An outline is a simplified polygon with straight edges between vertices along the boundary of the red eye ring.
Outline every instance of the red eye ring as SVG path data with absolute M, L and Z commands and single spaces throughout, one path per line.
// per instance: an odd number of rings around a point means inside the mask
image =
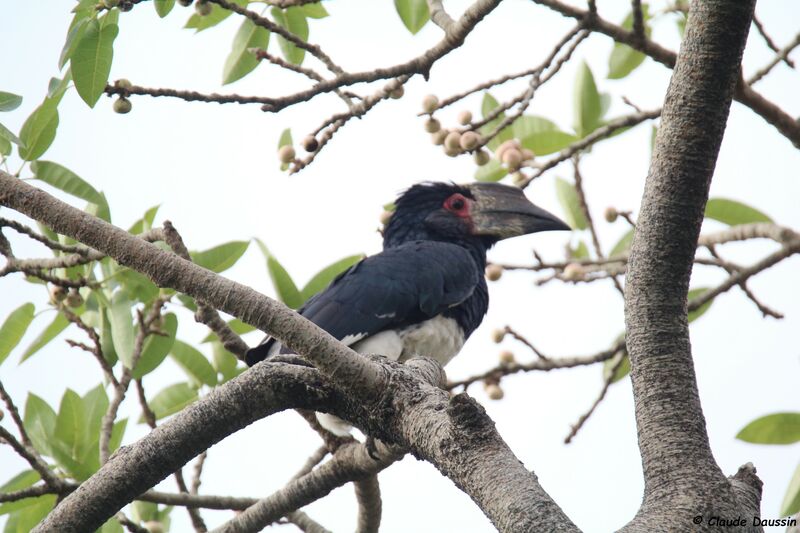
M 468 201 L 461 193 L 455 193 L 446 199 L 443 205 L 445 209 L 459 216 L 468 216 L 469 205 Z

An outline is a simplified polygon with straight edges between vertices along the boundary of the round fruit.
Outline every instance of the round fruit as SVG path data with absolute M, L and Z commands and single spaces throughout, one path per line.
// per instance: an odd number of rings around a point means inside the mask
M 499 265 L 495 264 L 491 264 L 486 267 L 485 273 L 486 277 L 489 281 L 497 281 L 501 278 L 503 273 L 503 268 Z
M 534 152 L 526 148 L 522 148 L 521 152 L 523 159 L 523 161 L 526 161 L 533 160 L 535 156 Z
M 511 364 L 515 362 L 515 358 L 513 352 L 507 350 L 503 350 L 505 351 L 500 352 L 499 357 L 500 362 L 504 364 Z
M 619 214 L 616 208 L 609 206 L 604 211 L 604 217 L 607 222 L 612 223 L 617 220 Z
M 66 303 L 69 307 L 76 308 L 81 306 L 84 302 L 83 298 L 80 294 L 76 289 L 72 289 L 69 293 L 66 298 Z
M 459 124 L 464 125 L 470 124 L 472 121 L 472 114 L 469 110 L 464 110 L 459 113 L 457 119 L 459 123 Z
M 440 131 L 441 127 L 440 122 L 436 119 L 430 118 L 424 123 L 425 130 L 429 133 L 435 133 Z
M 295 150 L 292 145 L 285 145 L 280 147 L 278 151 L 278 156 L 281 163 L 288 164 L 294 161 L 296 155 Z
M 520 147 L 519 142 L 515 139 L 512 139 L 502 142 L 495 151 L 495 155 L 498 160 L 502 161 L 502 157 L 506 151 L 512 148 L 519 149 Z
M 117 80 L 115 83 L 116 87 L 120 89 L 128 90 L 132 87 L 132 83 L 127 79 L 122 78 L 122 79 Z
M 501 329 L 496 329 L 492 331 L 492 338 L 493 342 L 498 343 L 498 344 L 502 342 L 504 338 L 506 333 L 505 330 Z
M 113 106 L 113 110 L 117 113 L 122 114 L 126 114 L 130 112 L 132 108 L 132 104 L 126 97 L 121 97 L 114 101 Z
M 63 301 L 67 298 L 67 291 L 63 287 L 56 285 L 52 285 L 50 288 L 50 298 L 53 303 L 59 303 Z
M 200 1 L 195 4 L 196 13 L 201 16 L 208 16 L 211 12 L 213 6 L 207 2 Z
M 584 278 L 584 270 L 583 266 L 577 263 L 568 263 L 564 269 L 563 274 L 563 279 L 570 281 L 576 281 Z
M 387 225 L 393 213 L 392 211 L 385 210 L 381 213 L 380 217 L 380 221 L 383 226 Z
M 476 132 L 472 131 L 467 131 L 462 134 L 460 140 L 460 146 L 463 150 L 468 151 L 472 150 L 477 147 L 480 142 L 480 136 Z
M 389 95 L 392 99 L 401 99 L 404 94 L 404 87 L 401 85 L 395 89 L 390 92 Z
M 445 145 L 444 150 L 446 155 L 450 157 L 454 157 L 459 155 L 462 151 L 458 148 L 449 148 Z
M 303 139 L 302 144 L 304 148 L 308 152 L 315 152 L 318 148 L 318 143 L 317 139 L 313 136 L 308 136 Z
M 473 157 L 475 162 L 478 166 L 483 166 L 487 164 L 490 160 L 490 156 L 488 152 L 484 150 L 479 150 L 475 152 Z
M 502 156 L 502 162 L 507 165 L 511 169 L 518 169 L 523 160 L 520 150 L 514 148 L 510 148 L 505 151 Z
M 432 94 L 424 97 L 422 103 L 423 111 L 426 113 L 432 113 L 438 108 L 439 102 L 438 97 Z
M 500 400 L 504 397 L 504 393 L 501 387 L 497 384 L 488 384 L 485 389 L 487 396 L 492 400 Z
M 445 139 L 449 132 L 443 129 L 432 134 L 431 137 L 433 144 L 438 146 L 444 144 Z
M 454 131 L 449 132 L 444 141 L 445 148 L 451 151 L 460 151 L 461 145 L 460 147 L 461 133 Z

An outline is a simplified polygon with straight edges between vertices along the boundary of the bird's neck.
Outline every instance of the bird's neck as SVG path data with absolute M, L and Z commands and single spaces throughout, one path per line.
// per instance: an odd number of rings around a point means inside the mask
M 492 246 L 493 242 L 476 237 L 457 239 L 440 237 L 422 229 L 408 231 L 400 235 L 396 233 L 389 238 L 385 238 L 383 248 L 387 249 L 401 245 L 409 242 L 418 241 L 429 241 L 444 242 L 461 246 L 469 252 L 478 267 L 481 271 L 485 269 L 487 261 L 487 250 Z

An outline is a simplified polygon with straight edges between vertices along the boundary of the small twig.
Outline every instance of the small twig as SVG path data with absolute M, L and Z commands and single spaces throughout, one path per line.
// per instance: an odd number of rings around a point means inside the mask
M 599 394 L 587 412 L 583 414 L 571 428 L 570 432 L 565 438 L 564 443 L 569 444 L 593 413 L 604 398 L 610 386 L 617 371 L 625 359 L 624 355 L 617 360 L 605 377 L 603 385 Z
M 544 371 L 590 365 L 601 362 L 611 358 L 625 346 L 624 340 L 620 340 L 609 349 L 587 356 L 581 356 L 554 358 L 551 356 L 545 359 L 538 359 L 526 364 L 513 363 L 509 364 L 506 363 L 479 374 L 458 381 L 448 382 L 446 389 L 452 390 L 458 387 L 463 387 L 465 391 L 472 384 L 487 380 L 496 381 L 505 376 L 521 372 L 538 371 Z
M 201 483 L 201 478 L 205 462 L 207 458 L 208 452 L 207 450 L 201 453 L 197 458 L 194 465 L 193 470 L 193 475 L 192 480 L 190 486 L 189 493 L 194 495 L 198 494 Z
M 380 527 L 382 512 L 382 504 L 379 481 L 376 474 L 353 482 L 357 503 L 358 501 L 358 513 L 356 531 L 358 533 L 377 533 Z
M 769 48 L 773 51 L 780 55 L 782 51 L 766 32 L 763 25 L 755 13 L 754 12 L 752 20 L 757 30 L 762 37 Z M 790 68 L 795 68 L 794 62 L 790 59 L 784 56 L 780 60 L 784 61 Z
M 0 440 L 4 441 L 12 447 L 16 453 L 26 461 L 41 477 L 45 484 L 57 492 L 63 486 L 63 481 L 54 474 L 32 446 L 26 446 L 21 443 L 7 430 L 2 426 L 0 426 Z
M 591 215 L 585 195 L 582 182 L 583 182 L 582 175 L 579 168 L 580 157 L 576 154 L 573 159 L 575 187 L 579 202 L 580 207 L 583 213 L 589 229 L 596 255 L 601 259 L 605 257 L 599 241 L 598 234 Z M 618 278 L 615 274 L 611 278 L 616 289 L 624 300 L 624 290 Z
M 525 337 L 513 329 L 509 326 L 505 326 L 504 330 L 507 335 L 511 335 L 515 339 L 523 344 L 527 347 L 539 358 L 546 361 L 549 359 L 541 352 Z
M 646 120 L 652 119 L 661 115 L 661 109 L 651 111 L 633 114 L 618 118 L 595 130 L 590 134 L 566 147 L 544 164 L 535 169 L 534 173 L 521 182 L 518 186 L 524 189 L 535 179 L 547 171 L 598 141 L 610 136 L 620 129 L 634 126 Z
M 150 533 L 150 530 L 146 528 L 140 526 L 126 517 L 123 513 L 119 512 L 115 517 L 120 524 L 126 528 L 129 532 L 134 533 Z
M 754 84 L 763 78 L 778 64 L 782 61 L 786 62 L 794 69 L 794 65 L 790 62 L 791 60 L 787 57 L 796 47 L 800 46 L 800 33 L 798 33 L 791 42 L 781 49 L 777 51 L 777 53 L 769 63 L 757 71 L 749 78 L 745 81 L 749 86 Z
M 5 404 L 8 411 L 19 431 L 22 444 L 27 447 L 33 446 L 32 444 L 23 423 L 22 419 L 16 406 L 12 399 L 3 386 L 2 381 L 0 381 L 0 396 Z

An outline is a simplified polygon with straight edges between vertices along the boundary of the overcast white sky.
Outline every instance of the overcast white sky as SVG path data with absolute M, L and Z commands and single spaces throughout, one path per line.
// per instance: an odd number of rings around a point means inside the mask
M 105 97 L 90 111 L 72 90 L 63 99 L 58 137 L 44 158 L 63 164 L 108 194 L 114 222 L 125 228 L 151 206 L 162 204 L 157 221 L 171 219 L 193 250 L 252 236 L 262 238 L 298 282 L 304 282 L 321 267 L 348 254 L 379 251 L 378 218 L 382 206 L 404 188 L 422 179 L 469 181 L 475 170 L 470 158 L 446 158 L 429 141 L 416 114 L 423 94 L 450 95 L 491 77 L 526 68 L 539 62 L 572 24 L 529 2 L 507 0 L 479 26 L 463 47 L 437 64 L 428 83 L 414 77 L 402 100 L 386 102 L 339 133 L 311 167 L 295 177 L 279 172 L 275 149 L 280 131 L 289 126 L 298 140 L 338 108 L 336 99 L 322 98 L 272 116 L 254 106 L 208 105 L 163 99 L 134 98 L 132 114 L 116 115 Z M 574 521 L 588 532 L 606 532 L 624 525 L 638 509 L 643 488 L 629 380 L 618 383 L 571 445 L 561 443 L 571 424 L 588 408 L 601 387 L 600 367 L 514 376 L 504 381 L 505 400 L 491 403 L 478 386 L 470 390 L 487 408 L 508 443 Z M 764 319 L 738 289 L 720 296 L 706 315 L 692 325 L 692 340 L 700 390 L 714 454 L 726 474 L 752 460 L 765 484 L 761 516 L 774 519 L 800 455 L 800 447 L 750 446 L 733 438 L 752 419 L 775 411 L 798 411 L 799 258 L 795 257 L 756 277 L 749 285 L 767 304 L 787 314 L 785 320 Z M 491 311 L 448 371 L 454 379 L 494 366 L 499 348 L 489 340 L 490 329 L 509 324 L 528 335 L 544 352 L 554 356 L 590 353 L 605 348 L 623 329 L 622 300 L 609 284 L 535 287 L 531 275 L 517 272 L 490 286 Z M 150 2 L 144 2 L 122 16 L 111 78 L 125 77 L 140 85 L 219 91 L 222 66 L 238 23 L 235 17 L 200 35 L 180 29 L 191 11 L 178 7 L 164 20 L 158 19 Z M 734 103 L 711 195 L 738 199 L 765 211 L 781 224 L 800 229 L 800 156 L 790 143 L 749 110 Z M 281 487 L 319 443 L 298 417 L 291 412 L 256 423 L 211 449 L 202 488 L 206 493 L 264 496 Z M 0 2 L 0 90 L 25 95 L 23 106 L 0 120 L 15 132 L 44 96 L 49 78 L 55 74 L 72 2 Z M 347 69 L 358 70 L 393 64 L 416 55 L 440 39 L 441 30 L 431 25 L 412 37 L 401 24 L 390 0 L 326 1 L 331 18 L 311 22 L 311 38 Z M 465 495 L 427 464 L 409 458 L 381 474 L 385 531 L 492 531 L 491 524 Z M 584 160 L 587 195 L 598 221 L 606 205 L 637 211 L 649 160 L 649 124 L 596 147 Z M 59 341 L 20 366 L 18 350 L 0 368 L 3 383 L 20 405 L 30 391 L 56 405 L 67 386 L 83 394 L 102 379 L 93 360 Z M 649 61 L 626 81 L 605 80 L 610 40 L 594 35 L 575 54 L 590 64 L 600 89 L 614 95 L 611 116 L 625 113 L 623 94 L 646 110 L 660 106 L 670 71 Z M 572 123 L 571 91 L 576 61 L 536 95 L 531 112 L 548 117 L 566 128 Z M 569 236 L 543 234 L 501 243 L 489 256 L 496 261 L 528 262 L 533 248 L 546 258 L 559 259 Z M 333 531 L 353 529 L 356 517 L 352 488 L 348 485 L 306 510 Z M 221 91 L 279 96 L 302 86 L 302 81 L 263 64 L 253 75 Z M 778 43 L 788 42 L 798 30 L 800 4 L 787 0 L 761 3 L 757 11 Z M 795 117 L 800 115 L 798 74 L 782 65 L 757 88 Z M 26 300 L 45 310 L 44 291 L 8 276 L 0 279 L 0 320 Z M 274 295 L 259 252 L 253 247 L 226 276 Z M 565 165 L 532 184 L 527 194 L 536 203 L 559 214 L 553 178 L 570 174 Z M 749 265 L 775 248 L 768 242 L 732 246 L 729 257 Z M 184 379 L 181 369 L 168 363 L 145 380 L 149 392 Z M 745 72 L 752 72 L 772 58 L 758 35 L 753 34 L 745 59 Z M 0 448 L 0 484 L 25 466 L 6 448 Z M 599 2 L 600 13 L 615 22 L 624 18 L 628 2 Z M 198 342 L 206 332 L 185 314 L 179 338 Z M 672 49 L 678 48 L 674 24 L 664 23 L 653 36 Z M 610 247 L 627 228 L 600 222 L 601 240 Z M 704 286 L 723 279 L 716 271 L 696 270 L 693 286 Z M 479 113 L 479 95 L 443 115 L 452 121 L 460 108 Z M 20 346 L 25 346 L 48 322 L 47 314 L 36 320 Z M 183 509 L 173 511 L 174 532 L 190 528 Z M 209 527 L 223 522 L 230 513 L 204 512 Z M 145 427 L 130 423 L 125 442 L 145 434 Z M 451 14 L 465 9 L 467 1 L 447 1 Z M 530 357 L 519 345 L 505 342 L 524 361 Z M 138 416 L 136 402 L 125 402 L 123 413 Z M 172 479 L 161 486 L 173 491 Z

